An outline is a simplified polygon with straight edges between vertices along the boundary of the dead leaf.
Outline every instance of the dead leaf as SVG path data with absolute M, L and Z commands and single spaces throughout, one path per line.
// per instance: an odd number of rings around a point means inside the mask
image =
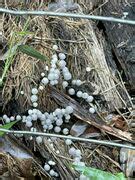
M 119 116 L 121 115 L 115 115 L 117 116 L 113 116 L 111 123 L 113 126 L 124 131 L 127 131 L 128 129 L 128 128 L 127 124 L 123 118 L 124 117 Z
M 100 130 L 92 126 L 91 126 L 89 127 L 88 127 L 82 135 L 81 137 L 85 138 L 89 138 L 98 137 L 101 135 L 101 132 L 99 131 Z
M 77 121 L 72 127 L 70 131 L 70 133 L 72 136 L 76 136 L 77 137 L 83 134 L 89 125 L 87 125 L 89 124 L 81 121 Z

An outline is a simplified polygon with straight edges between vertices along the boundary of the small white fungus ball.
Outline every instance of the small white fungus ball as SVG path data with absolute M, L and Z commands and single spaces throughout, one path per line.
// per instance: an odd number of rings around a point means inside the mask
M 36 102 L 38 100 L 38 96 L 36 95 L 32 95 L 31 97 L 31 101 L 34 102 Z
M 45 121 L 46 119 L 46 117 L 43 113 L 40 118 L 41 121 Z
M 89 95 L 87 94 L 89 93 L 83 93 L 82 96 L 83 99 L 87 99 Z
M 57 80 L 59 79 L 59 75 L 56 73 L 54 73 L 54 79 Z
M 22 122 L 25 123 L 26 123 L 26 116 L 23 116 L 22 118 Z
M 52 65 L 57 63 L 58 59 L 57 58 L 53 58 L 51 61 L 51 63 Z
M 71 156 L 75 156 L 76 150 L 74 147 L 72 147 L 69 149 L 69 153 Z
M 30 121 L 26 121 L 26 127 L 31 127 L 32 126 L 32 122 Z
M 49 74 L 50 73 L 55 73 L 55 68 L 50 68 Z
M 33 107 L 37 107 L 38 105 L 37 101 L 36 103 L 35 101 L 33 104 Z
M 57 137 L 51 137 L 51 139 L 53 142 L 57 141 Z
M 80 162 L 81 158 L 80 160 L 80 157 L 75 157 L 74 160 L 76 162 Z
M 50 83 L 53 87 L 55 85 L 55 81 L 50 81 Z
M 38 109 L 35 108 L 32 110 L 34 114 L 37 114 L 38 110 Z
M 66 110 L 65 109 L 61 109 L 62 114 L 64 115 L 66 112 Z
M 77 157 L 80 156 L 81 156 L 81 151 L 78 149 L 76 149 L 75 154 Z
M 63 74 L 64 78 L 66 81 L 71 79 L 72 77 L 71 73 L 67 72 Z
M 77 97 L 81 98 L 83 94 L 82 91 L 78 91 L 76 95 L 77 95 Z
M 7 115 L 3 115 L 3 118 L 4 120 L 8 118 L 8 116 Z
M 56 133 L 59 133 L 61 130 L 62 129 L 58 126 L 57 125 L 54 129 L 55 134 Z
M 47 85 L 49 81 L 48 78 L 44 77 L 41 81 L 44 85 Z
M 60 70 L 59 69 L 55 69 L 54 73 L 58 74 L 59 76 L 60 74 Z
M 90 72 L 91 70 L 91 68 L 90 67 L 86 67 L 86 72 Z
M 54 147 L 53 143 L 50 143 L 49 145 L 51 149 L 52 147 L 52 150 L 55 150 Z
M 82 174 L 81 174 L 79 178 L 79 180 L 88 180 L 90 179 L 86 176 Z
M 67 106 L 65 110 L 67 114 L 72 114 L 73 113 L 73 109 L 72 106 Z
M 36 137 L 36 142 L 39 144 L 43 143 L 42 142 L 42 138 L 43 137 L 40 136 Z
M 71 87 L 68 91 L 68 92 L 70 95 L 74 95 L 75 94 L 75 90 L 72 88 Z
M 76 85 L 76 80 L 72 80 L 72 85 Z
M 41 125 L 43 126 L 47 123 L 45 121 L 41 121 Z M 48 126 L 47 125 L 47 127 L 48 127 Z
M 83 162 L 78 162 L 78 166 L 85 166 L 85 163 Z
M 55 118 L 54 117 L 52 113 L 50 113 L 48 117 L 51 121 Z
M 66 55 L 63 53 L 59 53 L 59 57 L 62 61 L 63 60 L 66 58 Z
M 32 117 L 31 116 L 27 116 L 26 119 L 28 121 L 32 121 Z
M 72 143 L 72 141 L 70 139 L 66 139 L 65 141 L 66 145 L 71 145 Z
M 15 119 L 14 115 L 13 117 L 12 115 L 10 118 L 11 121 L 14 121 Z
M 60 68 L 64 68 L 66 66 L 66 62 L 63 60 L 61 60 L 61 62 L 60 60 L 58 64 Z
M 60 115 L 62 112 L 60 108 L 57 108 L 55 111 L 56 116 L 57 115 Z
M 58 150 L 55 151 L 57 152 L 55 153 L 60 154 L 60 151 Z
M 44 113 L 44 114 L 47 119 L 49 117 L 49 113 L 47 112 Z
M 33 127 L 29 130 L 32 132 L 36 132 L 37 130 L 37 129 Z
M 33 96 L 34 95 L 38 94 L 38 89 L 36 88 L 32 88 L 31 93 L 32 91 Z
M 69 73 L 69 71 L 67 67 L 65 67 L 62 69 L 63 75 L 65 73 Z
M 43 71 L 41 74 L 41 77 L 44 77 L 45 75 L 45 73 Z
M 53 123 L 52 122 L 50 119 L 46 119 L 46 123 L 48 126 Z
M 66 120 L 70 120 L 71 116 L 70 115 L 66 115 L 65 118 Z
M 24 91 L 21 91 L 20 94 L 23 95 L 24 95 Z
M 87 98 L 87 102 L 90 103 L 94 100 L 93 96 L 88 96 Z
M 76 85 L 79 86 L 82 84 L 82 81 L 78 79 L 77 81 L 76 79 Z
M 55 173 L 55 177 L 58 177 L 59 175 L 56 171 Z
M 28 113 L 30 116 L 33 112 L 33 110 L 29 109 L 28 112 Z
M 54 73 L 49 73 L 48 75 L 48 79 L 52 81 L 53 79 L 54 81 L 55 76 L 54 78 Z
M 53 161 L 51 160 L 47 162 L 49 163 L 48 164 L 53 166 L 57 164 Z
M 50 169 L 50 165 L 46 164 L 44 166 L 44 170 L 47 171 L 51 170 Z
M 56 68 L 56 64 L 54 63 L 52 63 L 51 66 L 52 68 Z
M 49 127 L 45 124 L 43 127 L 43 129 L 47 130 L 48 128 Z
M 5 120 L 5 123 L 10 123 L 10 118 L 7 117 Z
M 51 123 L 48 127 L 48 131 L 49 130 L 53 129 L 53 125 Z
M 52 168 L 49 173 L 51 176 L 55 176 L 55 172 Z
M 65 135 L 69 134 L 69 129 L 68 128 L 64 128 L 63 131 L 64 136 Z
M 53 47 L 53 50 L 57 51 L 55 50 L 58 50 L 58 46 L 57 45 L 53 45 L 52 49 Z
M 16 120 L 20 121 L 21 120 L 21 116 L 19 115 L 17 115 L 16 118 Z
M 89 112 L 93 114 L 95 113 L 95 108 L 89 108 Z
M 68 82 L 67 81 L 63 81 L 62 84 L 63 89 L 64 89 L 68 86 Z
M 41 84 L 39 87 L 39 91 L 40 89 L 42 91 L 44 88 Z
M 38 110 L 37 115 L 38 118 L 41 119 L 42 113 L 40 110 Z
M 56 121 L 56 125 L 59 126 L 61 126 L 63 124 L 63 120 L 61 119 L 57 119 Z
M 47 72 L 49 69 L 49 68 L 46 64 L 45 69 Z
M 37 114 L 32 114 L 31 116 L 33 121 L 37 121 L 38 117 L 37 118 Z
M 58 58 L 57 55 L 58 54 L 53 54 L 52 57 L 52 59 L 57 58 Z
M 65 123 L 69 123 L 69 120 L 65 119 L 64 121 Z
M 54 84 L 57 85 L 59 83 L 58 80 L 54 80 Z

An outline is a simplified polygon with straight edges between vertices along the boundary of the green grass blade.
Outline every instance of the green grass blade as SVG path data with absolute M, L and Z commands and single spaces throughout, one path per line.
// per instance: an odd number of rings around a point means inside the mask
M 97 169 L 89 167 L 76 165 L 72 165 L 73 168 L 81 173 L 82 173 L 91 180 L 126 180 L 126 178 L 125 178 L 123 173 L 118 173 L 115 175 L 109 172 L 104 171 Z
M 47 57 L 43 55 L 38 51 L 32 47 L 27 45 L 20 45 L 19 47 L 18 45 L 18 49 L 22 52 L 28 55 L 29 56 L 33 57 L 37 59 L 39 59 L 43 61 L 48 61 L 48 58 Z
M 0 126 L 0 128 L 7 129 L 7 130 L 11 128 L 17 121 L 12 121 L 14 122 L 11 122 L 7 124 Z M 5 133 L 6 132 L 1 132 L 0 130 L 0 137 L 4 135 Z

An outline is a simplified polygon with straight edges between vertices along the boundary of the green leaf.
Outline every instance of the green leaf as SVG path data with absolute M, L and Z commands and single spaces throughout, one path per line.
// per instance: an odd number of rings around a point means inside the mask
M 126 180 L 126 178 L 125 178 L 123 173 L 118 173 L 115 175 L 111 173 L 97 169 L 89 167 L 76 165 L 72 165 L 73 168 L 81 173 L 82 173 L 87 177 L 91 179 L 89 180 Z
M 0 126 L 1 129 L 7 129 L 7 130 L 11 128 L 17 121 L 12 121 L 14 122 L 11 122 L 7 124 Z M 6 133 L 1 131 L 0 132 L 0 137 L 4 135 Z
M 120 180 L 125 180 L 126 179 L 123 173 L 122 172 L 120 173 L 115 174 L 119 179 Z
M 48 58 L 47 57 L 43 55 L 38 51 L 32 47 L 27 45 L 21 45 L 17 47 L 19 48 L 18 49 L 22 52 L 28 55 L 41 60 L 43 61 L 47 60 L 48 62 Z

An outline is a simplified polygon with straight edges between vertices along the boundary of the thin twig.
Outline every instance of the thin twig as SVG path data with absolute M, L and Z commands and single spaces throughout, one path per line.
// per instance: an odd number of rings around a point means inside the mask
M 0 131 L 3 132 L 7 133 L 8 134 L 21 134 L 25 135 L 38 136 L 54 137 L 58 138 L 67 139 L 75 140 L 79 141 L 88 142 L 92 143 L 105 145 L 119 147 L 127 148 L 135 150 L 135 146 L 131 146 L 118 143 L 106 141 L 91 139 L 82 138 L 70 136 L 61 135 L 57 134 L 46 133 L 38 132 L 22 131 L 17 131 L 4 129 L 0 128 Z
M 90 19 L 96 20 L 107 21 L 109 21 L 119 23 L 121 23 L 135 25 L 135 21 L 134 20 L 130 20 L 118 18 L 110 17 L 101 16 L 89 15 L 80 14 L 72 13 L 62 13 L 58 12 L 44 11 L 29 11 L 11 10 L 3 8 L 0 8 L 0 12 L 3 13 L 5 13 L 15 15 L 29 15 L 44 16 L 42 15 L 51 16 L 67 17 L 74 18 Z
M 76 41 L 74 40 L 59 39 L 46 38 L 38 37 L 37 36 L 33 38 L 36 40 L 49 41 L 59 41 L 63 42 L 76 43 L 85 43 L 85 41 L 77 40 Z

